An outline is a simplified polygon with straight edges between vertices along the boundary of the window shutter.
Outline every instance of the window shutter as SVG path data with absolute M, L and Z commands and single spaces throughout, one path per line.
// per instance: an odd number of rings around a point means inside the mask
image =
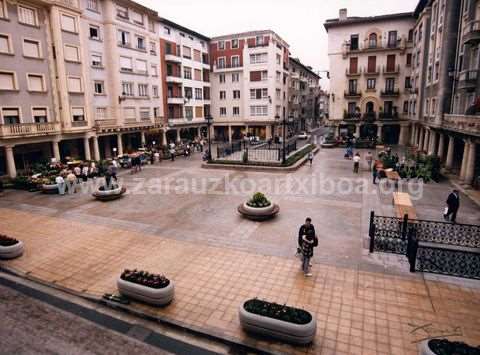
M 8 37 L 4 36 L 0 36 L 0 52 L 7 53 L 9 53 L 10 52 L 9 45 Z
M 127 69 L 132 70 L 132 59 L 130 58 L 124 57 L 120 57 L 120 65 L 121 69 Z
M 28 40 L 25 40 L 24 43 L 24 54 L 25 56 L 34 57 L 40 57 L 40 52 L 39 43 L 37 42 L 32 41 Z
M 29 75 L 28 80 L 29 78 L 29 89 L 32 91 L 44 91 L 43 84 L 43 78 L 40 76 L 33 75 Z
M 68 78 L 68 83 L 69 91 L 72 92 L 80 92 L 82 91 L 81 82 L 80 78 Z
M 142 60 L 136 60 L 136 70 L 140 72 L 147 72 L 147 62 Z
M 61 18 L 61 25 L 63 30 L 71 32 L 76 32 L 76 19 L 73 17 L 65 15 L 62 15 Z
M 0 73 L 0 89 L 3 90 L 11 90 L 15 89 L 14 77 L 13 73 Z
M 73 46 L 65 45 L 65 59 L 71 61 L 76 61 L 76 62 L 80 60 L 79 55 L 78 48 Z

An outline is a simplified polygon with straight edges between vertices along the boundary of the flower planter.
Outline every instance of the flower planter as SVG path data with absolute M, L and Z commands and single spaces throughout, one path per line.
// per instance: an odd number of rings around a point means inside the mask
M 114 200 L 119 198 L 126 192 L 126 188 L 124 187 L 119 187 L 109 190 L 103 190 L 97 189 L 93 194 L 93 195 L 97 200 L 104 201 L 109 201 Z
M 245 218 L 257 221 L 261 221 L 273 218 L 279 211 L 279 206 L 270 201 L 262 193 L 258 192 L 253 195 L 252 199 L 238 206 L 237 210 Z
M 315 337 L 316 331 L 316 320 L 314 316 L 307 312 L 311 317 L 310 321 L 304 324 L 299 324 L 269 317 L 249 312 L 245 308 L 247 301 L 239 307 L 239 318 L 242 328 L 246 331 L 270 337 L 287 342 L 298 344 L 307 344 L 312 342 Z
M 430 342 L 433 341 L 437 342 L 437 346 L 439 346 L 443 349 L 441 353 L 450 354 L 463 354 L 480 355 L 480 347 L 474 348 L 464 343 L 458 342 L 452 342 L 445 339 L 429 339 L 422 341 L 419 345 L 419 355 L 438 355 L 439 353 L 433 351 Z
M 12 245 L 8 246 L 4 246 L 0 245 L 0 259 L 12 259 L 18 257 L 22 255 L 24 251 L 24 246 L 23 242 L 19 241 L 18 242 Z
M 161 306 L 169 304 L 173 300 L 174 294 L 174 286 L 173 282 L 160 275 L 156 275 L 141 271 L 133 270 L 134 271 L 125 270 L 117 281 L 117 287 L 120 294 L 149 304 Z
M 59 192 L 57 184 L 42 184 L 42 186 L 41 188 L 43 193 L 48 194 L 56 194 Z

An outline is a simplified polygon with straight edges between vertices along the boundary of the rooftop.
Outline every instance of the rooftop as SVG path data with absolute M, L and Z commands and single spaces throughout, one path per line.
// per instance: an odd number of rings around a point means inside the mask
M 331 28 L 335 27 L 346 26 L 354 24 L 363 23 L 377 22 L 381 21 L 401 19 L 414 18 L 414 12 L 406 12 L 404 13 L 399 13 L 382 15 L 365 17 L 345 17 L 345 19 L 336 18 L 334 19 L 327 19 L 324 26 L 327 31 Z
M 163 18 L 159 17 L 158 19 L 161 23 L 166 25 L 172 27 L 196 37 L 208 42 L 210 42 L 210 38 L 197 32 L 185 27 L 165 18 Z
M 318 74 L 313 71 L 312 67 L 308 66 L 304 65 L 306 64 L 301 63 L 299 59 L 297 58 L 289 57 L 289 61 L 290 61 L 300 66 L 305 70 L 307 71 L 312 75 L 313 75 L 319 79 L 321 79 L 321 78 Z
M 277 33 L 272 30 L 257 30 L 253 31 L 250 31 L 238 33 L 224 35 L 212 37 L 211 40 L 214 41 L 231 39 L 236 38 L 241 38 L 254 36 L 270 34 L 277 36 L 283 43 L 287 48 L 289 47 L 288 43 L 280 37 Z

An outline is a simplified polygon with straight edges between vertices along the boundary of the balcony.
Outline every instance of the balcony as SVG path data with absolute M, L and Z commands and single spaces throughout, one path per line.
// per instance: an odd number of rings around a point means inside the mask
M 400 90 L 398 89 L 384 89 L 386 90 L 382 90 L 380 94 L 382 98 L 383 97 L 398 97 L 400 94 Z
M 175 83 L 182 84 L 183 82 L 183 80 L 181 76 L 180 75 L 168 74 L 167 74 L 166 78 L 166 82 L 171 83 Z
M 87 127 L 88 126 L 88 122 L 85 120 L 80 120 L 78 121 L 72 121 L 71 124 L 72 127 L 75 128 Z
M 78 0 L 52 0 L 52 4 L 53 3 L 56 5 L 64 6 L 70 8 L 76 9 L 79 10 L 79 5 Z
M 480 43 L 480 20 L 474 20 L 466 23 L 466 26 L 465 26 L 463 38 L 464 44 L 474 45 Z
M 358 68 L 359 69 L 353 70 L 350 69 L 352 68 L 347 68 L 345 74 L 348 77 L 357 77 L 361 76 L 362 70 Z
M 378 76 L 380 73 L 380 68 L 381 67 L 377 66 L 374 68 L 370 68 L 366 67 L 363 71 L 364 75 L 367 76 Z
M 60 133 L 60 123 L 56 122 L 47 122 L 45 123 L 28 123 L 10 124 L 0 125 L 0 137 L 7 139 L 8 138 L 30 137 L 35 136 L 41 136 Z
M 344 92 L 344 96 L 345 98 L 354 99 L 360 99 L 358 98 L 362 97 L 362 93 L 358 91 L 349 90 Z
M 342 51 L 344 57 L 350 54 L 357 54 L 360 52 L 366 52 L 389 51 L 396 50 L 405 51 L 406 47 L 406 40 L 402 38 L 403 39 L 397 39 L 397 41 L 390 43 L 387 41 L 378 41 L 375 43 L 371 43 L 367 40 L 363 43 L 359 42 L 357 46 L 352 46 L 348 40 L 344 42 Z
M 398 65 L 391 67 L 387 66 L 383 66 L 383 74 L 393 75 L 394 74 L 399 74 L 400 70 L 400 65 Z
M 222 66 L 217 66 L 215 63 L 213 66 L 213 71 L 214 73 L 223 72 L 236 71 L 240 70 L 241 67 L 242 69 L 242 65 L 238 64 L 226 64 Z
M 473 135 L 479 137 L 480 135 L 480 116 L 468 115 L 446 114 L 443 119 L 442 127 L 449 130 L 458 132 L 460 133 Z
M 352 113 L 344 112 L 343 119 L 346 121 L 360 121 L 361 117 L 361 113 L 360 112 L 356 112 Z
M 476 87 L 479 69 L 476 69 L 472 70 L 466 70 L 459 73 L 458 78 L 458 89 L 461 90 L 473 91 L 477 88 Z
M 104 119 L 100 120 L 96 120 L 95 122 L 95 126 L 97 129 L 106 128 L 111 128 L 117 126 L 117 120 L 115 119 Z
M 362 119 L 364 121 L 371 123 L 375 122 L 377 117 L 377 113 L 375 112 L 367 112 L 363 114 Z
M 176 63 L 180 63 L 182 62 L 182 58 L 181 57 L 174 54 L 165 54 L 165 61 L 170 62 Z
M 183 105 L 185 102 L 183 96 L 179 95 L 169 95 L 167 98 L 167 103 L 170 104 Z
M 379 115 L 379 120 L 385 121 L 392 120 L 397 120 L 400 118 L 398 112 L 380 112 Z

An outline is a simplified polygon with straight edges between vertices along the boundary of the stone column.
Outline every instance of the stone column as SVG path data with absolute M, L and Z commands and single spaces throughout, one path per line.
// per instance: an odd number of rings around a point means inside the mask
M 232 128 L 230 124 L 228 127 L 228 138 L 230 144 L 232 141 Z
M 355 136 L 356 138 L 360 138 L 360 124 L 356 124 L 355 129 Z
M 429 155 L 433 155 L 436 154 L 437 135 L 438 134 L 434 131 L 431 131 L 430 134 L 429 148 L 428 153 Z
M 145 147 L 146 145 L 146 141 L 145 132 L 143 131 L 141 131 L 141 143 L 142 147 Z
M 412 128 L 410 132 L 410 145 L 415 145 L 416 126 L 417 125 L 412 125 Z
M 453 165 L 454 149 L 454 138 L 451 136 L 448 137 L 449 140 L 448 145 L 447 156 L 446 160 L 445 167 L 450 170 L 451 169 Z
M 443 133 L 439 133 L 439 143 L 438 148 L 437 155 L 440 159 L 440 161 L 443 161 L 444 157 L 445 140 L 445 136 Z
M 425 128 L 424 134 L 424 138 L 423 145 L 422 149 L 423 151 L 428 153 L 429 144 L 430 140 L 430 130 L 426 129 Z
M 111 136 L 107 136 L 105 140 L 104 141 L 104 155 L 106 159 L 111 158 L 112 151 L 111 146 Z
M 466 177 L 467 163 L 469 159 L 469 151 L 470 145 L 469 147 L 469 142 L 465 140 L 464 146 L 464 150 L 463 154 L 461 167 L 460 174 L 460 178 L 461 180 L 465 180 Z
M 91 160 L 91 153 L 90 148 L 89 137 L 84 137 L 84 150 L 85 160 Z
M 60 152 L 59 147 L 59 140 L 54 140 L 53 142 L 52 140 L 52 145 L 53 155 L 57 162 L 60 162 L 61 160 Z
M 119 133 L 117 135 L 117 154 L 119 155 L 123 155 L 123 146 L 122 135 L 123 134 Z
M 102 158 L 100 158 L 100 153 L 98 141 L 98 137 L 97 136 L 93 136 L 92 138 L 93 142 L 93 148 L 94 158 L 97 162 L 98 161 Z
M 476 142 L 472 140 L 469 144 L 469 148 L 468 159 L 466 167 L 465 175 L 465 179 L 464 183 L 468 185 L 472 185 L 475 173 L 476 148 Z
M 407 131 L 407 126 L 403 125 L 400 126 L 399 138 L 399 142 L 398 144 L 403 146 L 407 145 L 408 132 Z
M 162 132 L 162 143 L 163 145 L 167 145 L 168 144 L 167 140 L 166 129 L 163 129 Z
M 180 142 L 181 140 L 180 133 L 180 129 L 176 129 L 176 142 Z
M 267 125 L 266 128 L 266 138 L 267 140 L 272 138 L 272 127 L 271 125 Z
M 423 127 L 419 129 L 418 144 L 418 150 L 422 150 L 423 148 L 424 141 L 425 137 L 425 131 Z
M 201 127 L 197 127 L 196 132 L 197 130 L 197 137 L 200 137 L 201 135 Z
M 340 136 L 340 129 L 339 125 L 336 125 L 335 128 L 335 136 L 338 137 Z
M 383 143 L 383 125 L 378 125 L 377 128 L 377 135 L 380 141 L 382 141 L 382 145 Z
M 5 146 L 5 153 L 6 159 L 7 171 L 8 175 L 12 178 L 15 178 L 17 174 L 16 169 L 16 167 L 14 158 L 13 147 L 15 146 Z

